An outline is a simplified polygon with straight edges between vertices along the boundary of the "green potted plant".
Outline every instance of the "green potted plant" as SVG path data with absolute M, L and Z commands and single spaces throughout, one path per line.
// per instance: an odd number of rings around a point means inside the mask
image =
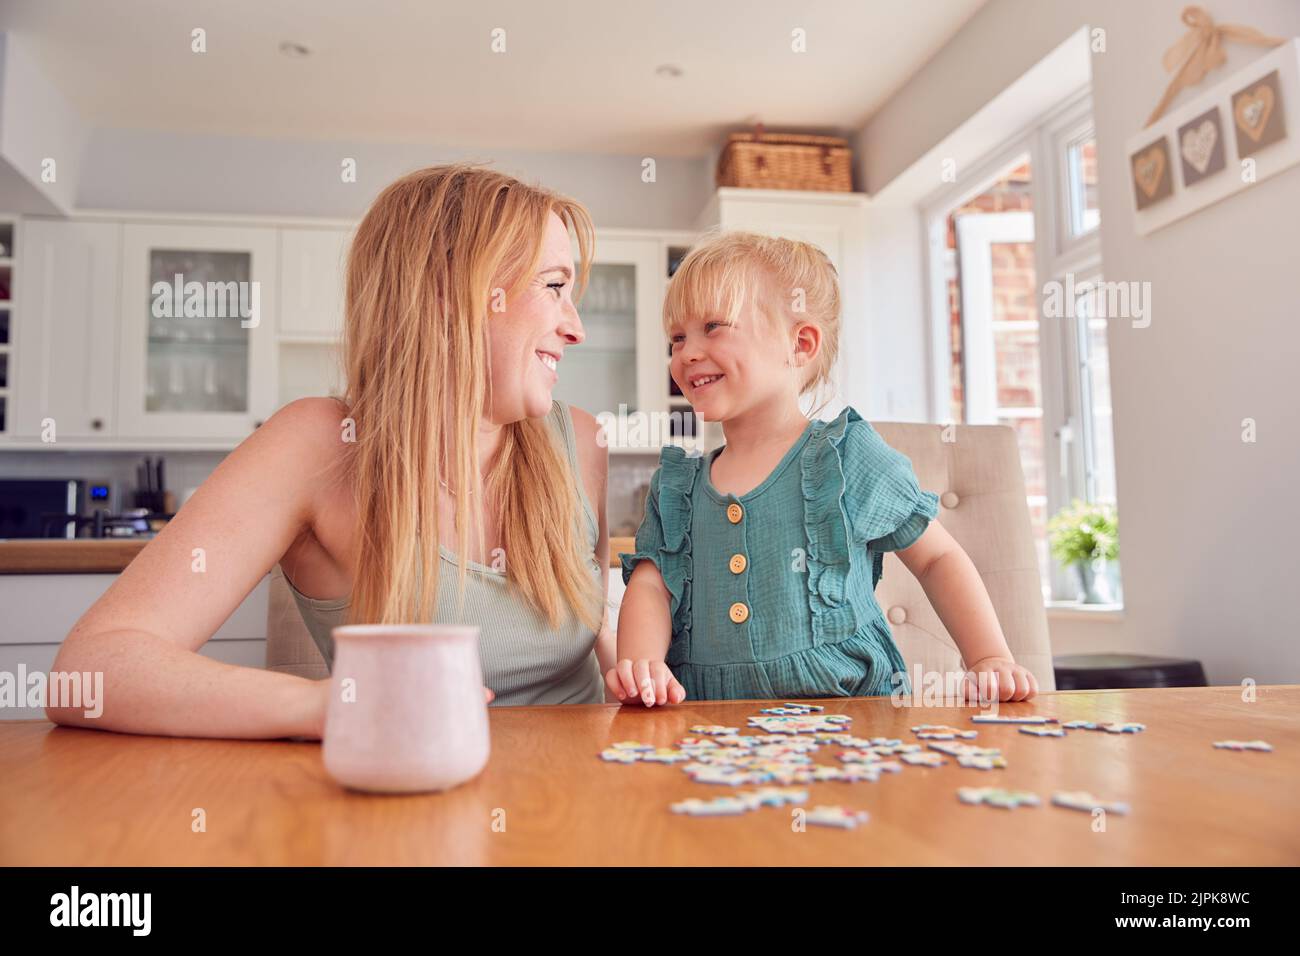
M 1118 520 L 1115 508 L 1107 504 L 1094 504 L 1075 499 L 1070 506 L 1064 508 L 1049 520 L 1048 527 L 1051 554 L 1063 567 L 1075 567 L 1080 587 L 1080 602 L 1089 604 L 1119 602 L 1117 565 L 1119 553 Z M 1099 579 L 1104 582 L 1104 593 L 1098 592 Z

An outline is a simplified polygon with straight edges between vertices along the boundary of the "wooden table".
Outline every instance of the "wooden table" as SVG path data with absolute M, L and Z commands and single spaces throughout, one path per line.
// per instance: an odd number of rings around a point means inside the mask
M 1142 722 L 1148 730 L 1135 736 L 1072 730 L 1066 739 L 1030 737 L 1007 725 L 979 726 L 978 744 L 1001 747 L 1010 765 L 1004 770 L 910 767 L 873 783 L 813 783 L 809 805 L 842 803 L 870 811 L 871 821 L 852 832 L 817 828 L 795 833 L 789 809 L 763 808 L 740 817 L 691 818 L 670 814 L 667 804 L 686 797 L 724 795 L 732 788 L 692 783 L 678 766 L 604 764 L 596 754 L 609 743 L 631 739 L 669 747 L 695 722 L 744 726 L 762 704 L 750 702 L 693 703 L 647 711 L 608 705 L 492 709 L 492 758 L 480 777 L 443 795 L 377 796 L 346 792 L 326 777 L 317 743 L 224 741 L 130 736 L 30 722 L 0 722 L 0 865 L 698 864 L 871 864 L 1294 865 L 1300 862 L 1300 686 L 1262 686 L 1252 704 L 1230 687 L 1048 693 L 1027 704 L 1003 705 L 1003 713 L 1039 713 L 1070 719 Z M 895 708 L 887 698 L 823 700 L 828 712 L 852 715 L 855 735 L 913 739 L 909 727 L 922 723 L 968 725 L 973 709 Z M 1130 816 L 1108 816 L 1105 832 L 1094 832 L 1091 814 L 1048 805 L 1054 790 L 1084 790 L 1132 805 Z M 1010 810 L 960 804 L 954 792 L 961 785 L 996 785 L 1036 791 L 1044 805 Z M 1273 754 L 1212 749 L 1212 740 L 1258 738 L 1274 744 Z M 190 829 L 195 807 L 206 813 L 206 833 Z M 833 763 L 838 748 L 825 746 L 814 759 Z

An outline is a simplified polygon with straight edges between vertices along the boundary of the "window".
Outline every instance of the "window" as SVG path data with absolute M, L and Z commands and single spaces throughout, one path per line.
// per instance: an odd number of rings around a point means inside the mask
M 1045 601 L 1076 599 L 1075 579 L 1053 563 L 1047 543 L 1047 520 L 1075 498 L 1116 505 L 1106 315 L 1088 292 L 1102 282 L 1096 143 L 1088 97 L 1081 93 L 976 165 L 960 182 L 942 191 L 924 206 L 933 310 L 931 329 L 935 418 L 954 422 L 1007 425 L 1016 431 Z M 1051 290 L 1071 301 L 1068 309 L 1045 308 Z

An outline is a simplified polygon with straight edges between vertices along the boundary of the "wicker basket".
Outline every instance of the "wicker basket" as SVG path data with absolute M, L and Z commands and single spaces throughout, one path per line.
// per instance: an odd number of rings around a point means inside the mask
M 833 191 L 852 192 L 851 152 L 846 140 L 837 137 L 810 135 L 765 133 L 760 126 L 755 132 L 732 133 L 720 155 L 716 175 L 716 185 L 750 188 Z

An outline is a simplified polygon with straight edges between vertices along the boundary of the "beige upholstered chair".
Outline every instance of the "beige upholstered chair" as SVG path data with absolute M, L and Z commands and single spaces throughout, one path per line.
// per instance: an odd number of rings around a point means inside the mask
M 942 441 L 944 425 L 873 423 L 886 442 L 911 459 L 922 488 L 941 495 L 939 519 L 970 556 L 981 574 L 1015 659 L 1034 673 L 1042 691 L 1055 689 L 1050 644 L 1026 502 L 1024 482 L 1014 431 L 1005 426 L 951 426 L 953 442 Z M 894 554 L 887 554 L 877 596 L 911 674 L 919 664 L 924 673 L 945 673 L 962 668 L 960 654 L 916 581 Z M 325 663 L 304 624 L 278 565 L 271 574 L 267 636 L 267 668 L 311 678 L 328 677 Z
M 266 654 L 266 669 L 314 679 L 321 679 L 330 676 L 324 659 L 309 633 L 285 580 L 283 572 L 278 565 L 272 569 L 269 588 Z
M 872 423 L 885 442 L 909 458 L 922 488 L 940 495 L 939 520 L 970 557 L 981 575 L 1014 658 L 1036 676 L 1040 691 L 1055 690 L 1051 648 L 1015 432 L 1007 426 L 993 426 Z M 911 675 L 919 665 L 925 674 L 958 671 L 962 666 L 960 654 L 918 583 L 893 553 L 886 555 L 876 595 Z M 948 428 L 951 441 L 942 440 Z

